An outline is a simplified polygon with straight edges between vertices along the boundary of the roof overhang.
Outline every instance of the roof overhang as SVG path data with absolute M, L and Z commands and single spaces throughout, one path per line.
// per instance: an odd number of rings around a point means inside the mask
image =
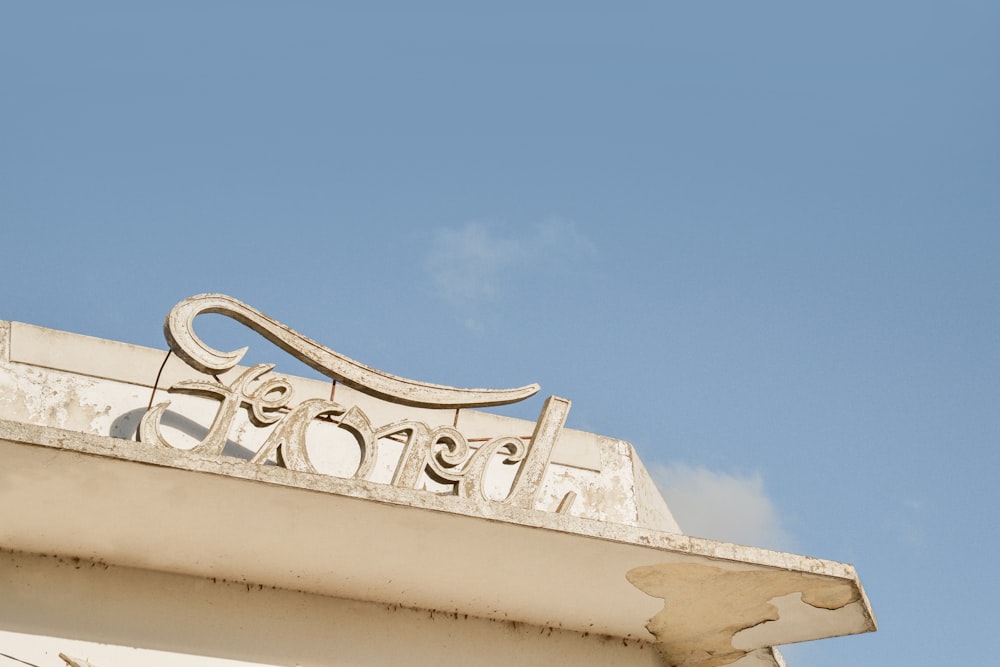
M 120 565 L 254 583 L 350 599 L 367 600 L 656 642 L 672 664 L 726 665 L 734 656 L 763 647 L 875 630 L 875 619 L 853 567 L 845 564 L 647 529 L 495 504 L 485 517 L 482 506 L 458 497 L 252 464 L 240 459 L 199 457 L 190 452 L 0 419 L 0 545 L 29 552 L 71 555 Z

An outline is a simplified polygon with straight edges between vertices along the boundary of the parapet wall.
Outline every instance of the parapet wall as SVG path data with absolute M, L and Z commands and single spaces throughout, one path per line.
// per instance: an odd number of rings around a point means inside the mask
M 207 434 L 219 412 L 219 397 L 168 391 L 172 386 L 201 382 L 230 385 L 250 369 L 241 365 L 216 376 L 198 372 L 166 351 L 62 332 L 16 322 L 0 322 L 0 419 L 136 441 L 139 422 L 151 404 L 171 403 L 160 422 L 163 439 L 180 450 L 193 450 Z M 570 516 L 680 533 L 678 526 L 630 443 L 572 429 L 562 429 L 531 507 L 555 512 L 568 493 L 575 497 L 564 512 Z M 465 437 L 472 450 L 502 435 L 530 439 L 535 423 L 472 409 L 433 409 L 396 404 L 370 396 L 347 386 L 272 372 L 267 375 L 282 379 L 292 388 L 294 402 L 329 400 L 333 391 L 337 403 L 360 410 L 373 427 L 406 422 L 424 423 L 429 429 L 453 428 Z M 318 473 L 349 479 L 357 471 L 360 455 L 355 437 L 332 424 L 315 423 L 308 439 L 309 460 Z M 222 456 L 251 461 L 278 424 L 256 425 L 249 410 L 234 410 L 224 436 Z M 392 484 L 405 445 L 400 437 L 384 437 L 377 442 L 378 454 L 365 479 L 382 484 Z M 516 467 L 503 464 L 500 454 L 492 459 L 482 478 L 490 498 L 501 499 L 509 490 Z M 447 485 L 422 472 L 413 487 L 438 493 L 447 492 Z M 275 463 L 273 454 L 264 463 Z

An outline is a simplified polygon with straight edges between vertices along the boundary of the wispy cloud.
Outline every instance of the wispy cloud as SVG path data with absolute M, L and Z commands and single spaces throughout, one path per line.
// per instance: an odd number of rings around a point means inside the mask
M 435 230 L 431 250 L 427 259 L 426 265 L 437 293 L 449 302 L 460 304 L 491 299 L 496 295 L 502 272 L 526 261 L 528 253 L 522 241 L 511 238 L 501 238 L 485 223 L 471 223 L 457 229 L 441 228 Z
M 784 528 L 775 505 L 768 496 L 761 476 L 757 473 L 749 475 L 736 475 L 680 464 L 652 466 L 651 472 L 671 510 L 684 532 L 688 534 L 741 544 L 783 550 L 795 550 L 794 541 Z
M 484 223 L 470 223 L 457 228 L 440 228 L 435 230 L 425 264 L 431 283 L 437 295 L 454 306 L 467 310 L 495 300 L 514 277 L 524 274 L 566 273 L 579 261 L 596 255 L 596 246 L 570 221 L 552 219 L 530 227 L 519 234 L 508 233 L 503 226 Z
M 925 525 L 927 511 L 922 500 L 910 497 L 901 499 L 895 506 L 890 505 L 887 509 L 887 513 L 884 522 L 886 534 L 896 536 L 897 540 L 909 550 L 919 550 L 926 547 L 927 541 Z

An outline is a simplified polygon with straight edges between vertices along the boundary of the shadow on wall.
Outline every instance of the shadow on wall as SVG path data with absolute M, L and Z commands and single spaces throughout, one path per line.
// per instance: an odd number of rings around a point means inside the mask
M 201 442 L 208 435 L 208 428 L 201 424 L 180 414 L 168 410 L 163 415 L 161 425 L 178 431 L 188 437 L 194 442 Z M 124 413 L 115 419 L 111 426 L 109 436 L 138 442 L 138 428 L 141 420 L 148 410 L 144 408 L 137 408 Z M 228 438 L 222 455 L 250 461 L 255 452 Z

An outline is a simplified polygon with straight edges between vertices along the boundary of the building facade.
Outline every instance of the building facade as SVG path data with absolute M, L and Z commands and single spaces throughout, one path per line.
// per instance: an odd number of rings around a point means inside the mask
M 534 422 L 491 414 L 488 407 L 525 399 L 539 390 L 536 385 L 502 390 L 446 387 L 400 378 L 348 359 L 229 296 L 210 294 L 184 300 L 166 317 L 167 352 L 11 322 L 0 325 L 0 664 L 127 666 L 141 665 L 492 665 L 531 664 L 760 667 L 784 664 L 776 645 L 875 630 L 874 615 L 851 565 L 684 535 L 629 442 L 564 428 L 571 401 L 550 396 Z M 272 364 L 239 366 L 244 351 L 220 352 L 195 335 L 193 323 L 201 313 L 219 313 L 241 322 L 331 379 L 323 381 L 277 373 Z

